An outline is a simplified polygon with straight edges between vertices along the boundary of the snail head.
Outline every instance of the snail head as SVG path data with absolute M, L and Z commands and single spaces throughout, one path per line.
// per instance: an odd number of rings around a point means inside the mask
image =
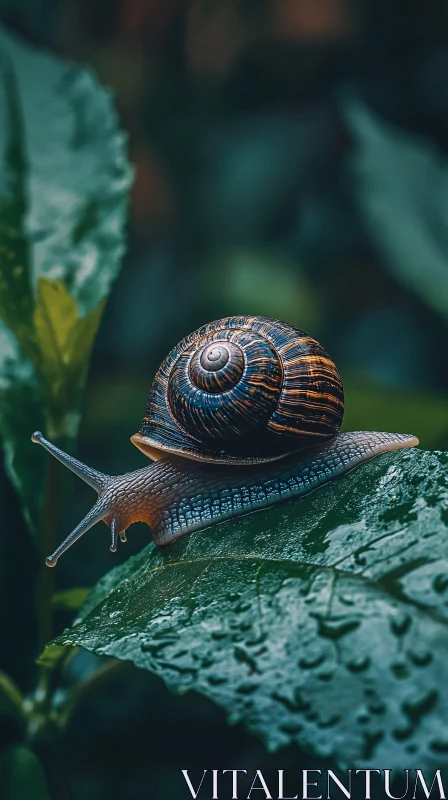
M 147 502 L 142 503 L 142 493 L 138 491 L 139 487 L 138 476 L 143 470 L 119 476 L 110 476 L 89 467 L 58 448 L 46 439 L 39 430 L 32 434 L 32 441 L 41 445 L 58 460 L 89 485 L 98 493 L 98 499 L 88 513 L 55 551 L 54 553 L 46 558 L 46 565 L 53 568 L 61 555 L 95 524 L 102 519 L 111 528 L 111 542 L 110 549 L 112 553 L 116 551 L 119 536 L 122 542 L 126 542 L 126 530 L 132 522 L 140 521 L 149 522 Z

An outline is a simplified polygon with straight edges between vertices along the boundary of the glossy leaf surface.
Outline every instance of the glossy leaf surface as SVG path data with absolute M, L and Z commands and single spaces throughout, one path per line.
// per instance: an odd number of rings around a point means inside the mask
M 76 68 L 25 44 L 0 28 L 0 107 L 2 126 L 0 133 L 0 389 L 0 426 L 8 473 L 20 495 L 27 520 L 35 530 L 39 521 L 45 475 L 44 454 L 30 443 L 31 432 L 38 427 L 65 443 L 76 435 L 82 390 L 93 342 L 103 310 L 103 302 L 118 271 L 123 250 L 127 192 L 132 176 L 126 157 L 123 134 L 118 131 L 114 108 L 109 95 L 88 71 Z
M 57 645 L 80 645 L 98 654 L 132 660 L 137 666 L 156 672 L 176 691 L 198 690 L 227 709 L 230 721 L 242 720 L 273 749 L 295 741 L 302 747 L 348 766 L 385 764 L 400 769 L 411 763 L 437 768 L 448 759 L 446 667 L 448 648 L 448 454 L 413 451 L 383 455 L 300 500 L 248 515 L 188 536 L 163 551 L 151 546 L 103 578 L 85 602 L 76 625 L 56 640 Z

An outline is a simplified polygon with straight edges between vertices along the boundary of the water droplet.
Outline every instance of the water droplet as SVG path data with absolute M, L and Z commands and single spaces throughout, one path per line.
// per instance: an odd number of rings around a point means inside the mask
M 439 574 L 434 578 L 433 583 L 433 587 L 435 591 L 439 594 L 444 594 L 448 587 L 448 575 L 444 574 Z
M 334 676 L 334 672 L 331 668 L 326 670 L 321 672 L 316 675 L 317 679 L 323 682 L 327 682 L 331 680 Z
M 380 698 L 376 698 L 376 699 L 369 703 L 369 709 L 371 713 L 376 714 L 384 714 L 386 710 L 386 708 L 385 704 Z
M 142 652 L 146 652 L 151 654 L 151 655 L 155 656 L 171 642 L 167 641 L 165 642 L 157 641 L 159 642 L 149 641 L 143 641 L 140 645 Z
M 218 686 L 223 684 L 228 680 L 225 677 L 217 675 L 211 675 L 207 677 L 207 681 L 212 685 Z
M 371 662 L 368 656 L 357 655 L 350 660 L 347 664 L 347 667 L 351 672 L 358 673 L 362 672 L 369 668 Z
M 246 640 L 246 644 L 249 646 L 256 646 L 256 645 L 264 643 L 266 639 L 267 638 L 265 633 L 261 632 L 260 634 L 256 635 L 251 638 Z
M 321 719 L 319 722 L 318 727 L 324 729 L 333 727 L 337 725 L 343 718 L 339 715 L 335 714 L 325 719 Z
M 390 624 L 391 630 L 396 636 L 400 637 L 406 634 L 409 629 L 411 625 L 412 620 L 408 614 L 403 613 L 398 615 L 391 619 Z
M 403 728 L 398 728 L 393 730 L 392 733 L 393 738 L 397 741 L 404 741 L 408 739 L 412 736 L 413 731 L 412 727 L 405 727 Z
M 436 739 L 431 741 L 429 745 L 430 749 L 437 753 L 443 754 L 448 753 L 448 738 L 444 739 Z
M 294 735 L 298 733 L 302 730 L 302 726 L 298 723 L 290 722 L 286 722 L 280 726 L 283 731 L 287 734 L 292 735 Z
M 211 636 L 212 639 L 216 640 L 220 640 L 226 638 L 228 635 L 227 631 L 223 630 L 215 630 L 217 631 L 212 631 Z
M 303 656 L 299 661 L 299 667 L 303 669 L 312 669 L 319 666 L 324 662 L 326 657 L 324 653 L 314 654 L 316 655 Z
M 176 662 L 170 661 L 166 666 L 170 669 L 175 671 L 180 674 L 185 675 L 189 674 L 193 677 L 195 677 L 197 673 L 197 668 L 187 665 L 183 665 Z
M 339 601 L 343 604 L 347 606 L 351 606 L 355 605 L 355 601 L 353 597 L 344 595 L 339 595 Z
M 315 615 L 318 623 L 319 633 L 322 636 L 334 640 L 338 639 L 344 636 L 358 628 L 360 624 L 360 620 L 356 618 L 340 617 L 342 618 L 326 618 Z
M 123 613 L 124 612 L 120 610 L 116 610 L 114 611 L 109 613 L 109 617 L 111 620 L 119 618 Z
M 401 660 L 392 663 L 390 668 L 392 673 L 399 679 L 403 679 L 409 676 L 410 672 L 409 668 L 406 662 Z
M 433 657 L 430 651 L 420 651 L 410 651 L 409 656 L 410 660 L 417 666 L 421 667 L 426 666 L 431 663 Z
M 306 711 L 310 706 L 310 702 L 304 698 L 299 688 L 294 689 L 294 710 L 299 712 Z
M 299 709 L 297 704 L 295 698 L 291 698 L 279 691 L 275 691 L 271 694 L 272 699 L 280 703 L 290 712 L 295 712 Z
M 414 724 L 420 720 L 425 715 L 431 711 L 437 703 L 438 693 L 435 689 L 432 689 L 411 700 L 404 702 L 402 706 L 404 712 Z
M 384 732 L 379 730 L 374 731 L 365 731 L 363 735 L 364 736 L 363 759 L 370 759 L 375 751 L 376 746 L 384 737 Z
M 249 653 L 246 649 L 238 645 L 234 647 L 234 653 L 235 657 L 238 662 L 243 663 L 249 666 L 252 671 L 257 671 L 257 666 L 256 662 L 251 653 Z
M 259 683 L 254 681 L 252 682 L 245 682 L 239 685 L 238 689 L 237 690 L 239 693 L 247 695 L 252 693 L 258 688 L 259 684 Z
M 251 603 L 247 602 L 240 602 L 235 606 L 234 611 L 238 613 L 242 613 L 251 609 Z

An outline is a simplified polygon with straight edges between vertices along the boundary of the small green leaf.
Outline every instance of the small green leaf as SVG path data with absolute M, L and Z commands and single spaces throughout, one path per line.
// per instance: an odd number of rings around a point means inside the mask
M 48 278 L 40 277 L 38 285 L 38 290 L 34 314 L 34 324 L 42 358 L 45 364 L 62 373 L 67 362 L 67 340 L 78 319 L 78 306 L 62 282 L 49 280 Z
M 66 361 L 70 369 L 76 374 L 82 373 L 87 364 L 105 305 L 105 299 L 99 303 L 98 307 L 85 316 L 78 319 L 71 330 L 66 342 L 65 351 L 65 355 Z
M 38 285 L 38 292 L 34 314 L 34 322 L 39 352 L 38 371 L 44 387 L 48 405 L 54 416 L 62 415 L 69 409 L 73 411 L 78 408 L 80 395 L 83 387 L 92 347 L 106 301 L 101 301 L 98 307 L 84 317 L 80 317 L 77 304 L 62 282 L 40 277 Z
M 37 665 L 45 668 L 49 670 L 53 670 L 65 665 L 72 658 L 76 651 L 75 647 L 48 645 L 36 660 Z
M 197 690 L 225 708 L 231 721 L 241 720 L 272 749 L 293 743 L 346 766 L 387 764 L 390 769 L 409 767 L 409 752 L 422 769 L 440 768 L 447 760 L 448 685 L 445 678 L 448 650 L 448 453 L 432 453 L 416 450 L 382 455 L 302 499 L 241 517 L 188 536 L 167 549 L 148 548 L 104 577 L 87 599 L 79 615 L 81 621 L 56 639 L 56 644 L 80 645 L 95 653 L 133 661 L 137 666 L 153 671 L 177 691 Z
M 15 746 L 4 752 L 0 758 L 0 796 L 6 800 L 43 800 L 51 800 L 42 766 L 36 755 L 29 748 L 22 746 Z
M 55 607 L 65 609 L 76 610 L 80 608 L 89 594 L 91 590 L 90 588 L 80 587 L 59 592 L 53 595 L 52 602 Z

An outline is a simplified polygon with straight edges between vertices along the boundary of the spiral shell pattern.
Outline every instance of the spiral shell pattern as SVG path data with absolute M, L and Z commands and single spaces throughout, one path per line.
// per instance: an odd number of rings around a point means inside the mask
M 343 414 L 343 389 L 336 367 L 319 343 L 291 325 L 262 317 L 229 317 L 204 326 L 180 342 L 171 352 L 158 371 L 149 396 L 146 414 L 139 432 L 131 440 L 149 455 L 151 450 L 164 450 L 191 458 L 216 462 L 255 463 L 276 459 L 301 448 L 334 438 L 341 426 Z

